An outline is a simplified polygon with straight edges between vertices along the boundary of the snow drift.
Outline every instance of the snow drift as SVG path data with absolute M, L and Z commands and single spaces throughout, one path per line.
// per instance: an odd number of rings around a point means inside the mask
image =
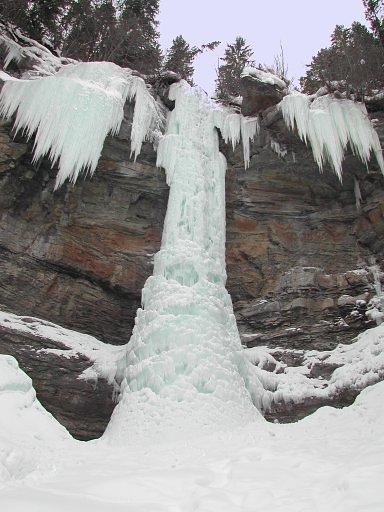
M 55 465 L 55 458 L 59 458 L 59 453 L 73 441 L 66 429 L 55 420 L 52 415 L 45 410 L 36 398 L 36 393 L 32 386 L 32 380 L 19 368 L 17 362 L 12 356 L 0 355 L 0 484 L 5 481 L 23 478 L 39 470 L 40 465 L 46 471 Z

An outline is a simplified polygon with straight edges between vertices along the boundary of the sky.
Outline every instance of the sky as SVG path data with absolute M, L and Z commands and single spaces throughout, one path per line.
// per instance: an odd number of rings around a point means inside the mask
M 222 42 L 216 50 L 207 52 L 196 58 L 194 81 L 209 93 L 213 93 L 218 59 L 222 57 L 227 43 L 232 43 L 238 35 L 243 36 L 254 51 L 254 59 L 257 63 L 272 64 L 282 45 L 288 66 L 288 78 L 293 78 L 296 84 L 299 78 L 305 74 L 306 66 L 319 49 L 329 46 L 331 34 L 336 24 L 350 26 L 353 21 L 365 22 L 363 4 L 362 0 L 190 0 L 160 0 L 160 12 L 159 16 L 162 48 L 166 50 L 170 47 L 173 38 L 181 33 L 190 45 L 198 45 L 217 40 Z

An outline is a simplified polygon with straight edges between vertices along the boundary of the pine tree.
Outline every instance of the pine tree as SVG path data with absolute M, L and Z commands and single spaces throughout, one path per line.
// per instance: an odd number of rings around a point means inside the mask
M 337 25 L 331 37 L 332 44 L 329 48 L 321 49 L 312 60 L 305 77 L 300 78 L 300 83 L 304 91 L 308 93 L 315 93 L 320 87 L 325 86 L 331 91 L 336 88 L 341 92 L 346 92 L 348 96 L 352 94 L 362 99 L 376 89 L 384 88 L 384 52 L 377 37 L 362 24 L 356 22 L 349 28 Z
M 92 60 L 93 54 L 93 46 L 91 46 L 90 41 L 94 41 L 97 37 L 96 33 L 95 12 L 92 0 L 77 0 L 76 2 L 72 2 L 63 20 L 63 27 L 65 34 L 63 44 L 63 55 L 84 61 Z
M 5 20 L 21 28 L 26 35 L 45 44 L 49 43 L 62 50 L 63 55 L 84 61 L 95 60 L 109 60 L 125 67 L 130 67 L 146 74 L 153 74 L 161 68 L 162 54 L 159 43 L 158 23 L 156 19 L 159 9 L 159 0 L 1 0 L 0 5 L 0 15 Z
M 178 73 L 180 77 L 192 84 L 192 78 L 194 70 L 193 62 L 196 55 L 195 48 L 190 46 L 181 35 L 172 40 L 172 45 L 166 54 L 163 69 L 164 70 L 172 71 Z
M 362 0 L 365 8 L 365 15 L 366 19 L 370 22 L 371 28 L 375 35 L 378 39 L 384 48 L 384 0 Z
M 226 100 L 239 95 L 240 89 L 240 82 L 241 74 L 245 66 L 253 64 L 252 58 L 253 52 L 251 48 L 246 44 L 245 38 L 238 36 L 233 44 L 228 44 L 226 49 L 224 58 L 222 58 L 223 64 L 218 66 L 216 84 L 216 96 L 221 99 Z
M 77 0 L 76 2 L 72 2 L 63 20 L 63 29 L 64 33 L 63 52 L 66 55 L 83 61 L 102 60 L 109 60 L 111 52 L 116 36 L 116 26 L 117 22 L 115 8 L 113 4 L 113 0 Z
M 9 22 L 22 30 L 27 36 L 44 43 L 49 42 L 50 45 L 57 47 L 61 45 L 62 39 L 62 32 L 61 21 L 71 0 L 1 0 L 0 5 L 0 15 L 4 21 Z
M 206 50 L 214 50 L 220 43 L 219 41 L 215 41 L 205 44 L 200 47 L 190 46 L 183 37 L 182 34 L 173 39 L 171 48 L 168 51 L 165 57 L 165 61 L 163 66 L 163 70 L 169 70 L 177 73 L 184 79 L 193 85 L 192 77 L 194 72 L 194 68 L 193 63 L 196 56 L 202 53 Z
M 143 73 L 148 74 L 153 74 L 160 70 L 162 59 L 162 54 L 159 42 L 158 22 L 156 18 L 159 11 L 159 0 L 120 0 L 119 7 L 118 28 L 123 44 L 118 45 L 113 56 L 113 60 L 120 65 L 130 67 Z
M 60 21 L 68 3 L 67 0 L 34 0 L 29 3 L 28 15 L 31 25 L 30 29 L 32 33 L 32 38 L 40 40 L 48 40 L 54 48 L 60 45 L 62 40 Z

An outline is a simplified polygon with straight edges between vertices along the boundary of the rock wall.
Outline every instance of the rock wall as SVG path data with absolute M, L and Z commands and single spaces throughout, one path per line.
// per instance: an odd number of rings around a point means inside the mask
M 372 273 L 369 268 L 374 262 L 382 265 L 384 253 L 384 179 L 373 160 L 367 168 L 355 157 L 348 155 L 344 163 L 343 184 L 328 167 L 321 174 L 310 151 L 298 138 L 287 131 L 279 114 L 262 131 L 252 148 L 251 166 L 246 172 L 242 169 L 239 154 L 227 155 L 230 162 L 227 178 L 227 253 L 228 283 L 244 342 L 250 346 L 263 345 L 307 349 L 331 349 L 340 342 L 347 342 L 363 330 L 375 325 L 366 315 L 366 305 L 375 293 Z M 358 182 L 362 196 L 361 208 L 356 207 L 355 178 Z M 281 157 L 271 148 L 271 140 L 278 143 Z M 380 114 L 379 133 L 383 137 L 384 116 Z
M 10 143 L 9 126 L 3 125 L 0 132 L 5 149 L 0 176 L 0 307 L 22 315 L 34 315 L 80 331 L 86 332 L 111 343 L 122 344 L 128 342 L 137 308 L 140 304 L 142 286 L 152 270 L 152 257 L 159 247 L 168 194 L 162 171 L 155 169 L 155 154 L 151 148 L 145 148 L 138 163 L 129 159 L 130 150 L 126 139 L 131 125 L 126 121 L 118 138 L 106 142 L 98 170 L 92 179 L 80 180 L 75 187 L 67 184 L 54 193 L 54 174 L 47 159 L 40 162 L 35 170 L 31 165 L 31 145 Z
M 227 179 L 227 256 L 228 284 L 244 343 L 249 346 L 264 345 L 304 349 L 329 349 L 340 341 L 347 342 L 360 332 L 373 324 L 365 314 L 367 303 L 374 293 L 371 273 L 368 268 L 374 259 L 381 265 L 384 252 L 384 181 L 373 162 L 368 170 L 350 154 L 345 160 L 343 185 L 327 168 L 320 174 L 310 151 L 297 137 L 287 131 L 274 107 L 264 119 L 262 131 L 251 148 L 251 166 L 244 172 L 240 150 L 233 153 L 223 145 L 229 164 Z M 9 124 L 3 123 L 0 128 L 0 307 L 17 314 L 37 316 L 92 335 L 112 344 L 126 343 L 130 335 L 143 284 L 152 271 L 152 257 L 159 247 L 168 194 L 163 172 L 155 168 L 155 152 L 147 145 L 136 163 L 130 160 L 129 137 L 131 112 L 129 104 L 119 137 L 107 140 L 95 176 L 54 192 L 54 171 L 47 160 L 31 165 L 31 145 L 20 139 L 12 141 Z M 23 369 L 33 377 L 40 401 L 62 421 L 73 434 L 82 439 L 99 436 L 110 417 L 112 389 L 103 384 L 92 390 L 70 382 L 88 363 L 82 360 L 70 367 L 54 357 L 43 359 L 34 355 L 44 340 L 23 339 L 3 330 L 0 334 L 0 352 L 15 355 Z M 361 209 L 355 207 L 354 176 L 358 179 L 363 198 Z M 384 124 L 382 113 L 375 113 L 382 133 Z M 271 140 L 279 143 L 280 157 L 271 147 Z M 77 395 L 73 403 L 67 397 Z

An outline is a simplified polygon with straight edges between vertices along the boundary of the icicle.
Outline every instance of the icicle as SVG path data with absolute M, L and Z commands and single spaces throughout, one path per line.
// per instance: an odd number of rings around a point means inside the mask
M 271 139 L 270 144 L 271 148 L 279 157 L 283 159 L 287 154 L 288 153 L 287 149 L 281 147 L 281 146 L 278 141 Z
M 316 98 L 311 105 L 309 96 L 299 93 L 294 93 L 285 97 L 280 104 L 284 119 L 288 127 L 293 130 L 296 126 L 299 135 L 302 140 L 311 144 L 314 157 L 321 170 L 325 160 L 329 161 L 337 176 L 341 179 L 342 171 L 342 163 L 348 142 L 356 155 L 367 165 L 372 151 L 375 155 L 380 168 L 384 174 L 384 162 L 379 138 L 370 121 L 364 105 L 346 99 L 338 100 L 328 95 Z
M 7 68 L 13 60 L 17 63 L 21 61 L 24 55 L 21 47 L 14 41 L 8 38 L 2 38 L 2 42 L 6 49 L 6 53 L 4 63 L 4 69 L 8 69 Z
M 373 284 L 375 292 L 375 296 L 373 296 L 369 302 L 367 307 L 366 316 L 372 320 L 376 321 L 376 324 L 379 325 L 384 322 L 384 293 L 383 288 L 381 282 L 381 276 L 382 274 L 379 266 L 376 262 L 374 256 L 371 259 L 371 265 L 372 266 L 368 267 L 372 274 L 373 278 Z
M 213 113 L 214 123 L 216 127 L 220 129 L 221 135 L 226 143 L 231 143 L 233 151 L 237 145 L 242 139 L 244 162 L 245 169 L 249 167 L 250 151 L 249 147 L 250 143 L 259 132 L 259 122 L 258 118 L 248 118 L 236 113 L 229 109 L 223 108 L 217 104 L 211 108 L 215 109 Z
M 241 116 L 229 109 L 224 109 L 220 110 L 216 110 L 214 114 L 215 124 L 220 130 L 221 134 L 223 138 L 226 143 L 231 143 L 233 151 L 239 142 L 241 137 Z
M 128 96 L 129 100 L 135 99 L 135 106 L 131 134 L 131 157 L 134 153 L 134 160 L 140 154 L 142 145 L 144 141 L 152 139 L 154 134 L 159 131 L 163 122 L 159 108 L 155 100 L 148 90 L 143 79 L 131 76 L 130 79 Z
M 161 122 L 160 112 L 141 78 L 132 76 L 131 72 L 111 63 L 101 62 L 99 63 L 81 63 L 63 67 L 55 75 L 32 80 L 14 80 L 5 83 L 0 94 L 0 115 L 9 118 L 16 114 L 15 127 L 16 131 L 23 130 L 29 138 L 35 133 L 34 154 L 34 162 L 48 153 L 53 165 L 57 162 L 59 167 L 56 183 L 57 188 L 67 179 L 74 183 L 81 172 L 93 174 L 96 168 L 106 136 L 110 133 L 114 135 L 119 131 L 124 113 L 123 109 L 126 98 L 137 98 L 131 134 L 132 150 L 136 157 L 140 151 L 142 143 Z
M 359 184 L 359 182 L 355 176 L 354 178 L 354 191 L 356 206 L 357 210 L 360 211 L 361 209 L 361 201 L 362 199 L 361 192 Z
M 250 160 L 250 141 L 253 141 L 256 135 L 259 133 L 260 127 L 258 118 L 246 118 L 241 115 L 241 135 L 243 148 L 244 166 L 246 170 L 249 166 Z

